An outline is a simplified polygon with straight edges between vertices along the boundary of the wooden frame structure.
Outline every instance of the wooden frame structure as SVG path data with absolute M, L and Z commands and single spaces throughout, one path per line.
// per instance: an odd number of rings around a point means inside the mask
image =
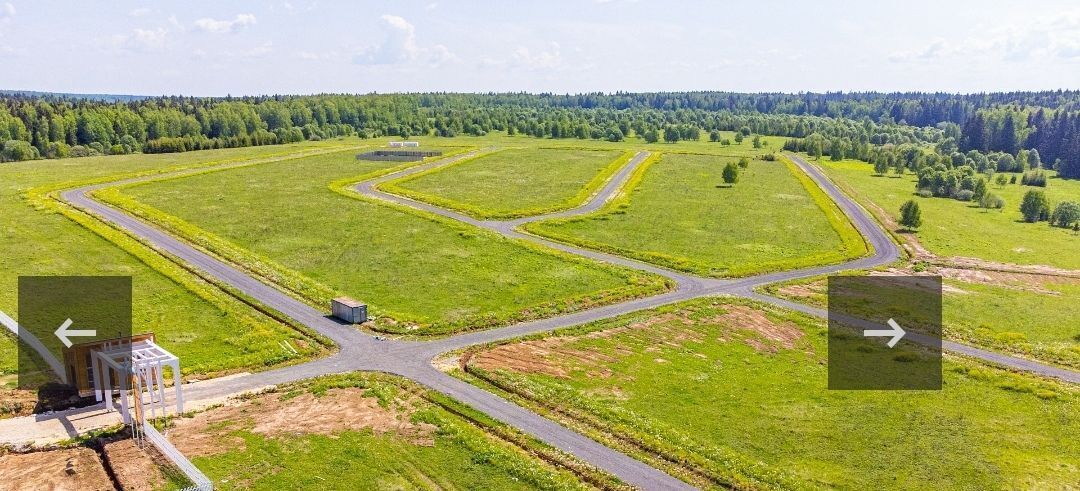
M 164 367 L 170 367 L 173 375 L 173 389 L 177 415 L 183 412 L 183 398 L 179 358 L 157 345 L 152 334 L 141 339 L 103 341 L 99 349 L 92 351 L 91 365 L 93 388 L 96 398 L 99 402 L 104 400 L 107 410 L 115 410 L 113 396 L 114 390 L 118 390 L 120 397 L 120 410 L 125 424 L 140 423 L 145 420 L 145 412 L 148 408 L 151 418 L 166 416 L 166 392 L 164 380 Z M 132 392 L 133 401 L 129 402 L 128 390 Z

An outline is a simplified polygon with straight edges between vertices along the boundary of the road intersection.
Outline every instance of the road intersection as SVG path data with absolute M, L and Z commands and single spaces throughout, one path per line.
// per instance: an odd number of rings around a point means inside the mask
M 478 387 L 437 370 L 431 360 L 447 352 L 471 346 L 582 324 L 698 297 L 725 294 L 746 297 L 817 316 L 825 316 L 824 310 L 757 293 L 756 287 L 776 282 L 891 264 L 899 258 L 899 248 L 871 216 L 830 182 L 817 168 L 796 155 L 787 156 L 834 200 L 872 247 L 873 254 L 846 263 L 771 273 L 736 279 L 703 278 L 614 255 L 574 247 L 521 232 L 518 227 L 528 222 L 595 212 L 620 191 L 634 171 L 650 155 L 640 151 L 585 204 L 577 208 L 547 215 L 502 221 L 480 220 L 450 210 L 380 191 L 378 184 L 475 156 L 480 150 L 414 166 L 354 185 L 352 189 L 365 196 L 419 209 L 518 239 L 600 261 L 662 275 L 675 283 L 675 289 L 661 294 L 549 318 L 429 340 L 402 340 L 382 339 L 333 320 L 323 312 L 221 260 L 141 220 L 91 198 L 89 192 L 134 181 L 126 180 L 62 191 L 60 199 L 136 237 L 208 277 L 222 283 L 332 340 L 340 349 L 329 357 L 268 371 L 193 383 L 184 388 L 186 400 L 218 399 L 271 386 L 329 374 L 359 371 L 379 371 L 402 376 L 453 398 L 614 475 L 628 483 L 644 489 L 689 489 L 687 483 Z M 1080 384 L 1080 373 L 947 341 L 943 343 L 944 349 L 1016 369 Z

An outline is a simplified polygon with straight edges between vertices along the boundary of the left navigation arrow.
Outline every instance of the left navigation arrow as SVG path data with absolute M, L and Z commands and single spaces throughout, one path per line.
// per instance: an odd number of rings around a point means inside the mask
M 55 334 L 60 341 L 69 349 L 73 344 L 70 339 L 72 337 L 94 337 L 97 335 L 97 331 L 93 329 L 83 330 L 69 329 L 73 322 L 70 318 L 65 320 L 55 332 Z

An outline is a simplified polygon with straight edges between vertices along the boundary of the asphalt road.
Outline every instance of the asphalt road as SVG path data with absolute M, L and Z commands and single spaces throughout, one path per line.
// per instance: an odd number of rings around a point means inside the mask
M 675 281 L 677 288 L 662 294 L 549 318 L 427 341 L 381 340 L 329 318 L 325 312 L 316 309 L 222 261 L 130 215 L 87 197 L 88 192 L 124 181 L 72 189 L 61 193 L 61 199 L 130 233 L 159 249 L 328 337 L 341 348 L 334 355 L 306 363 L 253 374 L 194 383 L 184 388 L 188 400 L 211 399 L 327 374 L 360 371 L 381 371 L 402 376 L 468 404 L 480 411 L 617 476 L 624 481 L 644 489 L 690 489 L 686 483 L 489 392 L 438 371 L 431 365 L 432 358 L 451 350 L 580 324 L 707 295 L 726 294 L 743 296 L 821 316 L 825 311 L 753 292 L 756 287 L 775 282 L 887 264 L 896 260 L 900 252 L 890 238 L 864 210 L 843 194 L 813 166 L 797 156 L 788 155 L 805 172 L 842 208 L 875 251 L 872 255 L 846 263 L 773 273 L 732 280 L 702 278 L 617 256 L 557 243 L 515 230 L 524 222 L 593 212 L 602 207 L 620 189 L 636 167 L 647 158 L 648 152 L 640 152 L 583 206 L 554 214 L 506 221 L 481 220 L 413 200 L 380 192 L 377 184 L 473 156 L 477 151 L 427 163 L 355 185 L 355 190 L 364 195 L 417 208 L 521 240 L 527 240 L 584 257 L 659 274 Z M 946 349 L 1013 368 L 1080 383 L 1079 373 L 946 341 Z

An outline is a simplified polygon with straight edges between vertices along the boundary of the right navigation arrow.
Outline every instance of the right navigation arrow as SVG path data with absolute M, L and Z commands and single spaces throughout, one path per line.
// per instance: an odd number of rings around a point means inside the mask
M 888 348 L 893 348 L 906 333 L 906 332 L 894 319 L 890 318 L 887 323 L 892 329 L 882 330 L 867 329 L 863 331 L 864 337 L 892 337 L 887 343 Z

